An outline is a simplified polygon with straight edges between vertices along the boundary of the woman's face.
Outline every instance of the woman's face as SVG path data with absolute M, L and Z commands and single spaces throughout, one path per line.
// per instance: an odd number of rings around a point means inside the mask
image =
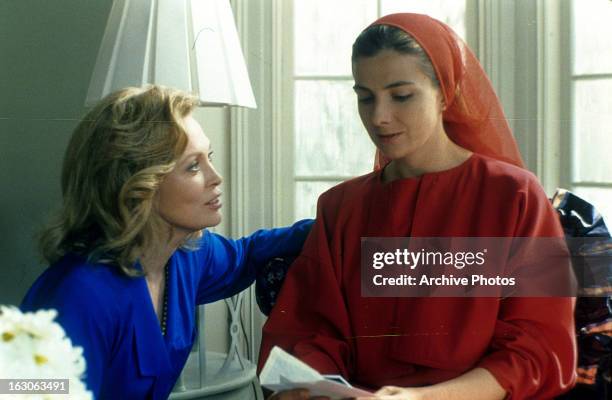
M 374 56 L 360 58 L 353 64 L 354 88 L 358 98 L 358 108 L 361 119 L 370 137 L 380 151 L 388 158 L 392 160 L 403 158 L 423 157 L 429 151 L 435 151 L 436 145 L 444 134 L 442 119 L 443 99 L 441 92 L 421 70 L 417 56 L 402 54 L 393 50 L 383 50 Z
M 222 204 L 220 200 L 221 192 L 219 188 L 222 179 L 211 164 L 211 157 L 212 153 L 209 139 L 204 133 L 199 123 L 190 115 L 184 119 L 183 123 L 186 130 L 188 142 L 184 152 L 178 160 L 175 167 L 164 179 L 160 185 L 158 195 L 158 214 L 180 235 L 189 234 L 207 227 L 218 225 L 221 221 L 220 209 Z

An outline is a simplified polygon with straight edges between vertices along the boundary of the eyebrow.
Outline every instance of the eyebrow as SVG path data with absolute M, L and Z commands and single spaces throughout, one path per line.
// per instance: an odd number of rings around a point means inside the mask
M 205 152 L 198 151 L 194 152 L 184 155 L 183 159 L 187 159 L 193 156 L 197 156 L 202 155 L 204 154 L 208 156 L 214 152 L 212 148 L 209 148 L 208 152 L 205 153 Z
M 385 86 L 384 89 L 388 89 L 406 85 L 412 85 L 416 84 L 412 81 L 396 81 Z M 354 90 L 358 90 L 371 91 L 369 88 L 362 86 L 356 83 L 353 87 Z

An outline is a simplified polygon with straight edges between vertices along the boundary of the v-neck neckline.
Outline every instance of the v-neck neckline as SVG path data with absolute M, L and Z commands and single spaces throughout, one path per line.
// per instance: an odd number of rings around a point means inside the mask
M 141 277 L 142 285 L 146 295 L 147 301 L 144 302 L 148 304 L 145 306 L 148 310 L 145 314 L 149 317 L 145 319 L 147 320 L 150 326 L 152 321 L 157 328 L 156 330 L 159 334 L 159 336 L 166 346 L 167 347 L 171 329 L 171 325 L 170 321 L 172 316 L 170 304 L 171 298 L 170 293 L 171 289 L 173 258 L 172 255 L 164 268 L 167 269 L 167 274 L 165 271 L 164 286 L 164 292 L 162 297 L 166 297 L 166 305 L 165 320 L 166 324 L 165 335 L 162 326 L 162 322 L 164 310 L 164 302 L 162 299 L 162 308 L 160 317 L 156 314 L 154 301 L 149 290 L 145 275 Z M 142 270 L 142 266 L 138 263 L 138 267 Z
M 167 335 L 168 317 L 169 308 L 168 304 L 169 300 L 169 282 L 170 258 L 164 267 L 164 281 L 162 299 L 162 306 L 160 322 L 160 326 L 162 334 L 165 340 Z

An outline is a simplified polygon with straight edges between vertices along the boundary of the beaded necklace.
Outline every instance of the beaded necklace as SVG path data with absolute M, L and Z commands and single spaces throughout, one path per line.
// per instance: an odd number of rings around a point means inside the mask
M 165 336 L 166 334 L 167 323 L 168 301 L 168 285 L 169 271 L 168 262 L 164 268 L 164 274 L 165 278 L 164 282 L 164 286 L 163 305 L 162 310 L 161 327 L 162 335 Z

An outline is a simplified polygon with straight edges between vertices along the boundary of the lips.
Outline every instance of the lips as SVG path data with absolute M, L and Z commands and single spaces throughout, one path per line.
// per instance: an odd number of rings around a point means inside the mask
M 397 138 L 400 134 L 401 136 L 401 132 L 397 132 L 399 133 L 381 134 L 377 134 L 377 136 L 381 142 L 385 143 L 393 141 L 393 139 Z
M 220 194 L 205 204 L 206 205 L 212 208 L 216 209 L 221 208 L 222 204 L 221 200 L 220 199 Z

